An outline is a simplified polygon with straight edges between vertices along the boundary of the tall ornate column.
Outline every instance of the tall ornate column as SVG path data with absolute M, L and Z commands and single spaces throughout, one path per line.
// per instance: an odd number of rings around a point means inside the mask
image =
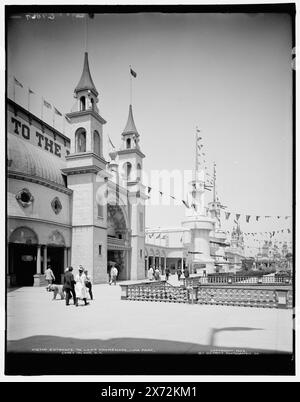
M 68 263 L 68 251 L 67 247 L 64 247 L 64 271 L 65 271 L 69 264 Z
M 43 272 L 44 274 L 47 268 L 47 246 L 46 244 L 43 248 Z
M 37 249 L 36 264 L 36 273 L 34 276 L 34 282 L 33 286 L 40 286 L 41 282 L 41 245 L 37 245 Z

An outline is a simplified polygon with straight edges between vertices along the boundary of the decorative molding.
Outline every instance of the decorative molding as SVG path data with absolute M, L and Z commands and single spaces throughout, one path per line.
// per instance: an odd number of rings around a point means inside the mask
M 105 165 L 107 165 L 108 162 L 101 156 L 91 151 L 87 152 L 83 152 L 71 153 L 66 156 L 66 160 L 79 159 L 83 159 L 88 157 L 92 157 L 95 158 L 101 162 Z
M 8 173 L 8 177 L 14 179 L 30 182 L 42 185 L 60 192 L 70 195 L 74 192 L 70 189 L 62 186 L 53 182 L 51 182 L 43 178 L 37 176 L 33 176 L 28 174 L 14 171 L 10 170 Z
M 72 229 L 72 225 L 68 224 L 64 224 L 59 222 L 51 221 L 43 219 L 37 218 L 28 217 L 12 215 L 8 215 L 8 219 L 15 219 L 28 221 L 41 223 L 50 224 L 58 226 L 67 228 L 68 229 Z
M 103 169 L 95 165 L 92 165 L 88 166 L 82 166 L 70 168 L 67 168 L 61 169 L 63 173 L 67 174 L 65 175 L 83 174 L 88 173 L 92 173 L 96 174 Z
M 118 155 L 124 155 L 128 154 L 135 153 L 141 157 L 142 158 L 146 157 L 145 156 L 139 149 L 134 148 L 132 149 L 121 150 L 117 151 Z
M 71 119 L 74 118 L 89 115 L 91 115 L 102 124 L 106 124 L 106 120 L 101 117 L 100 114 L 97 113 L 91 109 L 86 109 L 88 110 L 73 112 L 66 114 L 67 117 Z

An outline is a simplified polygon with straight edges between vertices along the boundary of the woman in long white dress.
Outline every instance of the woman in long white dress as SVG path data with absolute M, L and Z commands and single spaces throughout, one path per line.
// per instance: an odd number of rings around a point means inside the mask
M 76 283 L 75 286 L 76 302 L 76 306 L 78 306 L 78 303 L 79 299 L 83 300 L 85 305 L 89 304 L 87 301 L 87 289 L 85 285 L 86 277 L 86 276 L 84 273 L 83 267 L 79 266 L 79 271 L 75 278 Z

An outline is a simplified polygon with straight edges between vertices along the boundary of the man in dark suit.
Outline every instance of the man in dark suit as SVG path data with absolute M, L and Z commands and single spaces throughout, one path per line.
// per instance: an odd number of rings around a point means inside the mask
M 71 267 L 69 267 L 68 271 L 65 273 L 64 278 L 64 289 L 66 293 L 66 305 L 69 305 L 69 301 L 72 293 L 73 301 L 74 299 L 74 304 L 77 305 L 77 299 L 75 293 L 75 287 L 74 289 L 75 282 L 74 278 L 73 273 L 72 274 L 73 268 Z

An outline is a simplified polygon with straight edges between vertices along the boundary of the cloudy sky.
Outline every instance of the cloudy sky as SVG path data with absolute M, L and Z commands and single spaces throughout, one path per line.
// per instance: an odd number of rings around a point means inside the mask
M 140 145 L 145 154 L 144 169 L 149 174 L 153 169 L 192 170 L 195 164 L 195 126 L 201 129 L 208 172 L 212 171 L 212 163 L 216 161 L 218 196 L 232 214 L 241 213 L 241 228 L 246 232 L 261 232 L 291 228 L 291 219 L 262 219 L 257 223 L 252 219 L 246 224 L 245 214 L 253 216 L 284 216 L 292 214 L 292 68 L 291 19 L 286 14 L 171 14 L 143 13 L 138 14 L 111 14 L 97 15 L 89 20 L 87 45 L 92 76 L 100 95 L 100 114 L 108 121 L 104 128 L 116 145 L 120 144 L 120 137 L 126 123 L 130 99 L 129 80 L 129 64 L 138 73 L 133 82 L 133 107 L 135 122 L 141 138 Z M 14 76 L 27 87 L 32 88 L 38 96 L 42 96 L 64 113 L 69 112 L 74 102 L 73 91 L 80 78 L 86 46 L 86 26 L 84 18 L 56 14 L 54 19 L 36 19 L 16 18 L 8 20 L 7 63 L 9 77 Z M 147 207 L 146 224 L 150 227 L 179 227 L 185 216 L 185 206 L 165 205 Z M 232 219 L 224 222 L 224 229 L 231 229 L 234 223 Z M 279 234 L 277 240 L 291 240 L 290 236 Z M 207 201 L 212 197 L 207 191 Z

